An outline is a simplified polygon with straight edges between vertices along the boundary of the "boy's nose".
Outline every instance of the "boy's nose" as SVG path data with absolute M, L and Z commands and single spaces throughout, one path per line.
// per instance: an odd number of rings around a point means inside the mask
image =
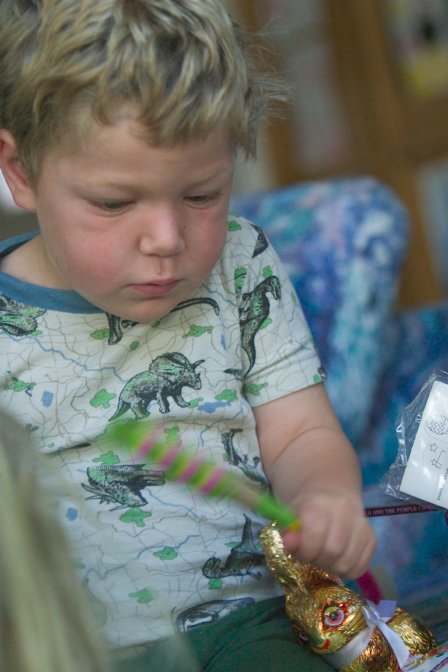
M 172 208 L 160 207 L 162 208 L 152 209 L 142 215 L 142 219 L 139 223 L 140 228 L 139 243 L 140 251 L 144 254 L 149 255 L 168 256 L 177 254 L 185 248 L 185 244 L 183 235 L 184 229 L 184 224 L 182 220 L 181 214 Z

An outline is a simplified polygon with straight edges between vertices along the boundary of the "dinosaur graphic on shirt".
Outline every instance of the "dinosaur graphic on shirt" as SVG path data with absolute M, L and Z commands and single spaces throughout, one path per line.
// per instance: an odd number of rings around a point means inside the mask
M 239 311 L 240 317 L 240 326 L 242 337 L 242 346 L 248 357 L 249 361 L 249 365 L 246 374 L 253 368 L 256 358 L 255 338 L 258 332 L 269 315 L 270 309 L 270 301 L 267 295 L 270 294 L 276 300 L 281 299 L 281 289 L 280 282 L 277 276 L 271 276 L 266 278 L 254 288 L 252 292 L 244 293 L 242 297 L 242 303 Z
M 152 401 L 157 401 L 161 414 L 169 413 L 170 407 L 169 396 L 180 407 L 188 407 L 189 403 L 182 396 L 182 387 L 189 387 L 196 390 L 201 389 L 202 385 L 200 374 L 196 372 L 196 368 L 205 361 L 201 359 L 192 364 L 181 352 L 174 352 L 161 355 L 152 361 L 146 371 L 137 374 L 128 381 L 120 393 L 117 410 L 109 420 L 115 420 L 130 410 L 134 413 L 136 418 L 143 418 L 150 415 L 149 406 Z
M 112 345 L 116 344 L 120 342 L 123 336 L 124 331 L 137 325 L 139 322 L 124 319 L 109 313 L 106 313 L 107 318 L 109 327 L 109 331 L 108 344 Z
M 29 306 L 16 301 L 4 295 L 0 295 L 0 329 L 11 335 L 21 337 L 30 335 L 34 333 L 38 327 L 38 318 L 46 313 L 45 309 Z
M 270 301 L 267 294 L 269 294 L 276 300 L 281 299 L 281 287 L 279 277 L 271 275 L 258 284 L 251 292 L 243 293 L 241 304 L 239 310 L 239 317 L 242 347 L 248 357 L 249 363 L 245 372 L 237 369 L 226 369 L 225 372 L 231 374 L 239 380 L 243 379 L 252 369 L 256 360 L 256 351 L 255 340 L 256 336 L 269 316 L 270 310 Z
M 212 307 L 216 315 L 219 315 L 220 311 L 219 305 L 215 300 L 208 297 L 198 297 L 196 298 L 187 299 L 178 303 L 170 312 L 171 313 L 187 308 L 193 305 L 207 304 Z
M 258 468 L 261 458 L 258 456 L 253 456 L 252 461 L 252 465 L 249 461 L 249 456 L 246 454 L 244 455 L 239 452 L 235 446 L 233 439 L 235 434 L 242 431 L 241 429 L 231 429 L 230 431 L 221 433 L 221 438 L 229 464 L 237 467 L 251 480 L 262 485 L 267 488 L 268 486 L 268 482 L 266 478 Z
M 263 230 L 259 226 L 252 224 L 252 228 L 256 231 L 258 235 L 254 250 L 252 257 L 253 258 L 259 255 L 263 252 L 269 247 L 269 243 Z
M 106 313 L 109 328 L 108 345 L 114 345 L 118 343 L 122 340 L 125 331 L 137 325 L 137 321 L 128 320 L 112 314 Z M 215 300 L 207 297 L 197 297 L 179 302 L 170 312 L 171 313 L 187 308 L 193 305 L 204 304 L 210 305 L 213 309 L 216 315 L 218 315 L 220 311 L 219 306 Z
M 113 509 L 142 507 L 147 503 L 147 499 L 143 496 L 141 491 L 149 486 L 162 486 L 165 482 L 165 476 L 163 471 L 151 470 L 140 464 L 120 465 L 100 465 L 93 467 L 88 467 L 86 471 L 88 482 L 81 485 L 87 491 L 92 493 L 89 499 L 97 498 L 101 503 L 116 504 Z
M 202 573 L 206 578 L 211 579 L 222 578 L 232 576 L 242 576 L 249 575 L 257 579 L 261 579 L 261 573 L 253 570 L 256 567 L 264 564 L 264 555 L 256 545 L 254 538 L 252 527 L 252 522 L 248 516 L 244 513 L 245 523 L 243 529 L 242 538 L 241 542 L 232 548 L 231 552 L 223 564 L 219 558 L 215 557 L 209 558 L 204 564 L 202 568 Z

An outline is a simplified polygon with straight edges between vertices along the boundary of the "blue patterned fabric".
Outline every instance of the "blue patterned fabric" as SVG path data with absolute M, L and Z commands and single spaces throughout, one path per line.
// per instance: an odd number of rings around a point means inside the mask
M 231 207 L 263 228 L 285 264 L 302 304 L 328 375 L 326 386 L 339 418 L 351 440 L 357 445 L 365 432 L 378 382 L 384 343 L 385 329 L 396 294 L 400 266 L 406 249 L 408 226 L 406 213 L 396 198 L 389 190 L 374 179 L 360 178 L 303 184 L 264 194 L 257 194 L 235 198 Z
M 238 197 L 233 200 L 232 208 L 264 229 L 286 266 L 303 306 L 328 375 L 326 386 L 340 421 L 359 452 L 367 491 L 381 492 L 380 485 L 397 453 L 396 425 L 401 411 L 417 394 L 422 385 L 435 369 L 448 370 L 448 305 L 396 313 L 394 307 L 402 260 L 406 252 L 409 224 L 406 211 L 388 188 L 372 178 L 355 178 L 302 184 L 271 192 Z M 372 518 L 378 539 L 378 549 L 373 566 L 383 597 L 394 598 L 425 619 L 440 639 L 448 639 L 448 532 L 445 511 Z

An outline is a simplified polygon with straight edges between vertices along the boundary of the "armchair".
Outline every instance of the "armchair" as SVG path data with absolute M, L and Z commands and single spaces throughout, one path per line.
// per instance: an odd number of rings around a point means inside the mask
M 312 330 L 327 374 L 326 387 L 340 421 L 359 454 L 367 496 L 376 491 L 397 453 L 396 422 L 401 411 L 414 397 L 431 372 L 437 368 L 448 370 L 448 305 L 398 312 L 395 307 L 401 265 L 406 253 L 409 225 L 407 213 L 400 202 L 388 188 L 373 178 L 360 177 L 301 184 L 265 193 L 238 196 L 232 200 L 232 209 L 262 227 L 286 265 Z M 378 539 L 378 549 L 372 569 L 384 598 L 395 599 L 426 620 L 440 639 L 448 639 L 448 532 L 443 511 L 372 518 Z

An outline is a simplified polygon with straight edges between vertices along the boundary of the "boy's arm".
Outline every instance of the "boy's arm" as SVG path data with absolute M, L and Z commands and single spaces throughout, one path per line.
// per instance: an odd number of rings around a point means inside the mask
M 275 495 L 296 510 L 301 523 L 299 533 L 289 532 L 284 535 L 285 545 L 300 561 L 314 563 L 324 569 L 348 578 L 356 578 L 366 571 L 375 548 L 374 534 L 364 515 L 360 469 L 356 453 L 344 434 L 335 415 L 322 384 L 318 384 L 257 407 L 254 410 L 263 464 Z

